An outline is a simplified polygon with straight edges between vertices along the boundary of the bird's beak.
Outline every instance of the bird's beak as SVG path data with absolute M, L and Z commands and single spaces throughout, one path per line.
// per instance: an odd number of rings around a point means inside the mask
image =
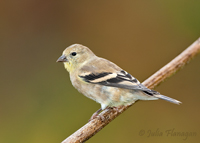
M 67 62 L 68 61 L 65 55 L 61 55 L 63 56 L 60 56 L 56 62 Z

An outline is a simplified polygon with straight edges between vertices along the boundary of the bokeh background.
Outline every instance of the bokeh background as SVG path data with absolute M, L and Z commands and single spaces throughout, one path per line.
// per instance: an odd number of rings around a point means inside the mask
M 87 46 L 99 56 L 111 60 L 140 80 L 143 81 L 175 57 L 187 47 L 195 41 L 200 35 L 200 1 L 190 0 L 153 0 L 149 1 L 129 0 L 107 0 L 95 1 L 91 0 L 77 1 L 62 0 L 58 1 L 52 0 L 45 1 L 37 0 L 28 0 L 6 1 L 1 0 L 0 3 L 0 64 L 0 69 L 0 142 L 3 143 L 59 143 L 86 123 L 90 117 L 96 110 L 100 108 L 100 105 L 78 93 L 71 85 L 68 74 L 61 63 L 56 63 L 57 58 L 61 55 L 62 51 L 68 46 L 75 43 L 79 43 Z M 163 101 L 142 101 L 138 102 L 88 141 L 88 143 L 99 143 L 104 142 L 108 143 L 153 142 L 173 143 L 190 142 L 196 143 L 200 141 L 200 85 L 200 57 L 199 55 L 184 68 L 176 74 L 156 88 L 159 92 L 184 102 L 179 106 Z M 174 132 L 195 132 L 196 136 L 189 137 L 171 136 L 167 136 L 166 131 L 174 129 Z M 153 134 L 148 137 L 150 130 Z M 144 135 L 139 134 L 144 130 Z

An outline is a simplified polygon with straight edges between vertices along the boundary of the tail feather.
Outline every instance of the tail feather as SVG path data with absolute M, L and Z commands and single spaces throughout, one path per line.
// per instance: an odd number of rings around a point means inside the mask
M 182 102 L 179 101 L 175 99 L 162 95 L 153 95 L 153 96 L 163 100 L 169 101 L 169 102 L 180 105 Z

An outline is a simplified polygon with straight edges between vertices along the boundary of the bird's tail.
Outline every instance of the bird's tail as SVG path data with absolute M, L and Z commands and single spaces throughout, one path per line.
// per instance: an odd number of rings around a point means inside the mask
M 182 103 L 182 102 L 179 101 L 175 99 L 162 95 L 153 95 L 153 96 L 163 100 L 165 100 L 175 104 L 179 104 L 178 105 Z

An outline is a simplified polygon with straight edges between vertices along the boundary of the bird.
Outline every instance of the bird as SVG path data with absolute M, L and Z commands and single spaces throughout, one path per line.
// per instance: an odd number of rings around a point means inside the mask
M 87 97 L 95 101 L 100 104 L 101 104 L 101 108 L 95 112 L 92 116 L 89 121 L 97 117 L 101 111 L 107 108 L 116 108 L 120 106 L 127 106 L 132 104 L 139 100 L 153 100 L 162 99 L 178 105 L 182 102 L 175 99 L 165 96 L 154 90 L 152 90 L 146 87 L 137 79 L 114 63 L 106 59 L 97 56 L 87 47 L 83 45 L 79 44 L 73 44 L 65 49 L 60 57 L 58 58 L 57 62 L 63 62 L 65 68 L 69 73 L 70 79 L 73 86 L 81 93 Z

